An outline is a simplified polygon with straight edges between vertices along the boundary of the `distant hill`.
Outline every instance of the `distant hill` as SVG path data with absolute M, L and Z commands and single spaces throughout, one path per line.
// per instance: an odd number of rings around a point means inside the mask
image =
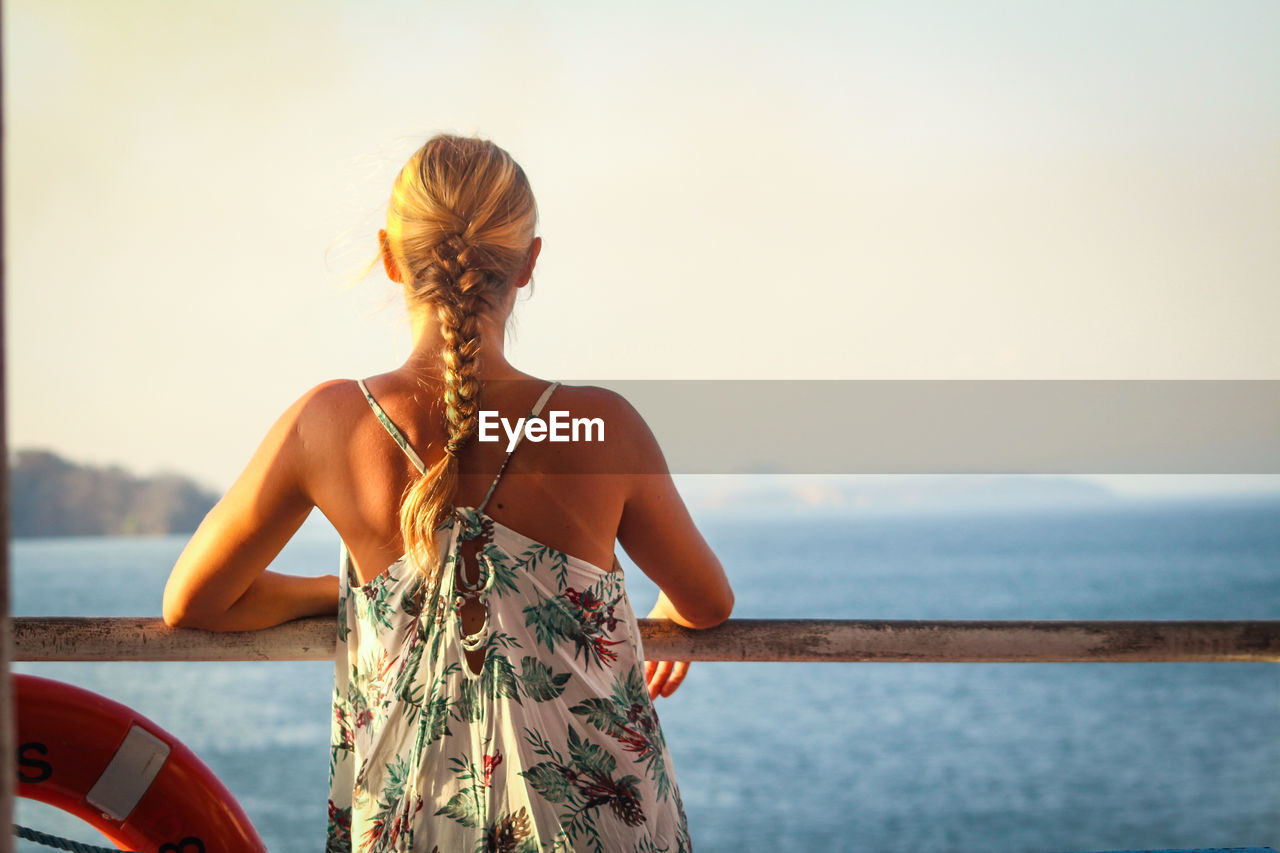
M 9 460 L 11 531 L 14 537 L 118 535 L 182 533 L 193 532 L 220 496 L 179 475 L 165 474 L 147 478 L 135 476 L 120 467 L 99 468 L 79 465 L 44 450 L 19 450 Z

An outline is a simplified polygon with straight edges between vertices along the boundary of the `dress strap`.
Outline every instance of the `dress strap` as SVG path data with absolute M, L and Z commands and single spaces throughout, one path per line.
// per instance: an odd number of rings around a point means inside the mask
M 515 438 L 515 442 L 507 453 L 481 504 L 476 508 L 483 513 L 513 453 L 518 447 L 524 435 L 523 428 Z M 536 402 L 530 413 L 529 417 L 538 417 L 555 389 L 560 383 L 554 380 L 546 388 Z
M 422 460 L 409 444 L 405 437 L 390 419 L 382 408 L 373 397 L 362 379 L 357 381 L 368 403 L 381 424 L 414 465 L 420 473 L 425 473 L 425 466 Z

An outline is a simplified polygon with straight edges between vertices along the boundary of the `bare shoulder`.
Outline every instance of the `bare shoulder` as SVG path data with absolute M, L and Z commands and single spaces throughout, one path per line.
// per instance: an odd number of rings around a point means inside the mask
M 324 381 L 307 390 L 299 399 L 307 404 L 319 406 L 345 405 L 352 401 L 364 397 L 356 380 L 342 378 Z
M 336 432 L 335 427 L 346 430 L 357 416 L 362 414 L 367 404 L 356 381 L 351 379 L 334 379 L 320 383 L 305 391 L 290 407 L 281 419 L 289 422 L 296 437 L 301 439 L 304 445 L 312 445 L 321 441 L 323 437 Z
M 560 384 L 552 398 L 554 402 L 567 403 L 582 407 L 585 412 L 589 408 L 602 413 L 615 413 L 630 409 L 634 411 L 629 402 L 620 394 L 610 389 L 592 385 L 578 385 Z
M 601 445 L 615 471 L 625 471 L 637 473 L 660 473 L 666 470 L 661 451 L 653 434 L 640 412 L 622 395 L 612 390 L 597 386 L 562 386 L 551 399 L 548 409 L 567 411 L 572 419 L 592 419 L 600 422 L 604 440 Z
M 641 415 L 625 397 L 615 391 L 597 386 L 560 385 L 548 406 L 550 410 L 561 408 L 569 410 L 573 417 L 601 418 L 609 431 L 616 430 L 615 435 L 621 438 L 637 438 L 641 433 L 648 434 L 648 429 Z
M 296 417 L 300 424 L 307 422 L 322 422 L 339 414 L 361 402 L 363 395 L 356 381 L 349 379 L 333 379 L 320 383 L 305 391 L 293 404 L 290 410 L 296 413 Z

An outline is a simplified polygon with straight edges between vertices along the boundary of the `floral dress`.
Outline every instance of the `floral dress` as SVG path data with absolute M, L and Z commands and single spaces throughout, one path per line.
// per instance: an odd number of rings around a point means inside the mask
M 480 508 L 457 507 L 435 536 L 446 560 L 432 589 L 403 557 L 367 584 L 359 584 L 344 546 L 342 553 L 331 745 L 327 853 L 382 853 L 389 850 L 440 853 L 567 851 L 651 853 L 691 850 L 684 810 L 657 715 L 645 686 L 641 640 L 619 567 L 610 572 L 542 544 L 493 520 L 482 511 L 498 482 L 496 478 Z M 488 617 L 477 634 L 464 634 L 459 611 L 472 598 L 483 601 Z M 422 463 L 361 382 L 360 386 L 379 420 L 421 471 Z M 483 650 L 483 665 L 475 673 L 464 652 Z M 553 382 L 531 413 L 538 416 L 555 387 Z

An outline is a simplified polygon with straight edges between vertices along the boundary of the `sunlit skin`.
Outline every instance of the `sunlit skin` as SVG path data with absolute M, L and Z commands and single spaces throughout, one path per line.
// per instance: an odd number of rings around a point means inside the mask
M 302 577 L 268 571 L 267 566 L 315 507 L 329 519 L 351 552 L 358 581 L 365 584 L 404 555 L 398 517 L 399 499 L 419 474 L 377 421 L 353 380 L 333 380 L 310 389 L 277 420 L 238 479 L 200 525 L 171 572 L 164 592 L 163 613 L 166 624 L 219 631 L 254 630 L 313 615 L 335 614 L 340 590 L 337 574 Z M 638 413 L 619 395 L 597 387 L 557 387 L 553 407 L 605 420 L 605 441 L 586 443 L 521 442 L 486 510 L 497 522 L 601 568 L 617 566 L 614 550 L 618 543 L 662 591 L 648 617 L 668 619 L 690 628 L 709 628 L 728 619 L 735 600 L 723 568 L 693 522 L 674 485 L 656 440 Z M 414 349 L 400 368 L 366 379 L 369 389 L 429 467 L 440 456 L 447 434 L 442 411 L 442 338 L 434 309 L 407 300 Z M 479 357 L 482 407 L 513 417 L 525 414 L 548 383 L 512 367 L 504 355 L 504 331 L 519 289 L 529 283 L 543 243 L 535 237 L 523 269 L 489 314 L 481 315 L 482 341 Z M 504 442 L 482 443 L 471 439 L 459 449 L 459 483 L 454 505 L 478 506 L 505 456 Z M 687 677 L 687 661 L 645 661 L 645 674 L 651 697 L 671 695 Z M 379 240 L 388 277 L 400 283 L 400 274 L 381 230 Z M 465 630 L 473 630 L 483 618 L 482 604 L 461 613 Z

